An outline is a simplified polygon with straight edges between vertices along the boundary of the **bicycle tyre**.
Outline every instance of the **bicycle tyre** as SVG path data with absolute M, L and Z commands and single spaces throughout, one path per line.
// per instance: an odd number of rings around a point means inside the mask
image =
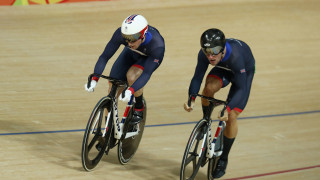
M 198 172 L 200 167 L 203 166 L 203 162 L 206 161 L 206 146 L 207 148 L 206 139 L 207 138 L 205 135 L 208 127 L 207 126 L 207 122 L 204 118 L 197 123 L 192 132 L 188 141 L 183 157 L 180 172 L 180 180 L 191 180 L 195 178 Z M 203 143 L 204 142 L 204 148 L 201 147 Z M 199 157 L 200 152 L 201 152 L 201 156 Z M 187 166 L 191 164 L 193 166 Z
M 112 138 L 111 134 L 113 126 L 112 113 L 107 126 L 105 126 L 105 116 L 106 116 L 105 112 L 106 108 L 109 112 L 111 110 L 110 105 L 113 101 L 108 97 L 103 97 L 96 105 L 91 114 L 87 124 L 83 139 L 81 156 L 82 158 L 82 166 L 86 171 L 90 171 L 94 169 L 100 161 L 108 145 L 111 137 Z M 104 138 L 102 137 L 103 133 L 103 129 L 106 127 L 107 131 Z
M 139 146 L 140 142 L 142 138 L 143 133 L 146 121 L 147 113 L 147 107 L 145 99 L 143 99 L 144 106 L 143 115 L 143 120 L 137 125 L 139 125 L 140 133 L 135 136 L 120 140 L 118 146 L 118 158 L 119 162 L 123 165 L 127 164 L 133 157 L 135 154 Z M 129 126 L 128 124 L 129 123 L 131 118 L 132 118 L 133 108 L 131 108 L 128 114 L 125 125 L 123 126 L 125 127 L 128 125 L 128 129 L 133 128 L 130 124 Z
M 214 178 L 212 175 L 212 174 L 215 170 L 217 165 L 217 163 L 219 159 L 219 157 L 213 156 L 213 157 L 209 159 L 208 168 L 207 177 L 208 175 L 208 180 L 213 180 Z

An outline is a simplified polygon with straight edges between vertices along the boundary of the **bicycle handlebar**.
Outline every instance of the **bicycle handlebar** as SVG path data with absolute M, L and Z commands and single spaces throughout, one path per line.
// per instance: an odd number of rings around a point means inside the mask
M 111 77 L 98 74 L 93 73 L 89 75 L 88 78 L 87 88 L 89 88 L 91 85 L 92 78 L 93 76 L 100 77 L 101 77 L 108 80 L 113 84 L 117 85 L 118 86 L 124 86 L 128 87 L 128 83 L 125 81 L 117 79 Z
M 227 107 L 227 103 L 228 102 L 224 101 L 210 97 L 201 95 L 199 94 L 191 94 L 189 97 L 188 101 L 188 105 L 190 108 L 191 104 L 192 97 L 200 96 L 199 97 L 207 99 L 211 104 L 212 102 L 213 107 L 219 106 L 220 105 L 224 105 L 224 106 L 221 112 L 220 117 L 223 117 L 224 115 L 224 111 L 225 111 Z

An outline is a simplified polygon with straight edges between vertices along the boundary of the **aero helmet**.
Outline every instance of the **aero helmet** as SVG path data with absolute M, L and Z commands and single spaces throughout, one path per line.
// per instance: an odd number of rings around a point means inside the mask
M 213 28 L 205 31 L 201 36 L 200 42 L 202 49 L 205 54 L 211 54 L 216 55 L 220 53 L 221 52 L 223 52 L 225 45 L 226 42 L 224 34 L 221 30 Z
M 148 29 L 148 24 L 147 20 L 141 15 L 137 15 L 135 14 L 127 17 L 123 22 L 121 28 L 121 32 L 123 37 L 126 41 L 133 42 L 139 39 L 142 39 L 144 36 Z

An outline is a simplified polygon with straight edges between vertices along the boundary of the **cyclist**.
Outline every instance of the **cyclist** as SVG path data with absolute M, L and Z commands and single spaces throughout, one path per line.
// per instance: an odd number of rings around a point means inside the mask
M 120 96 L 120 100 L 127 102 L 130 100 L 131 95 L 134 95 L 136 101 L 133 116 L 131 123 L 139 123 L 143 118 L 143 112 L 144 106 L 142 101 L 143 97 L 143 88 L 149 80 L 152 74 L 160 65 L 163 59 L 165 50 L 165 43 L 163 38 L 155 27 L 150 26 L 145 18 L 141 15 L 134 14 L 127 17 L 122 24 L 114 33 L 97 62 L 94 69 L 94 73 L 98 74 L 102 74 L 108 61 L 115 53 L 119 48 L 121 44 L 125 46 L 121 53 L 114 63 L 109 76 L 121 80 L 127 80 L 130 87 L 125 92 L 125 97 Z M 94 76 L 92 79 L 91 85 L 89 88 L 85 84 L 85 89 L 89 92 L 93 92 L 98 82 L 99 78 Z
M 237 117 L 244 109 L 247 103 L 255 70 L 255 60 L 249 46 L 243 41 L 235 39 L 225 39 L 225 35 L 221 30 L 214 28 L 205 31 L 201 36 L 200 43 L 201 41 L 201 48 L 198 54 L 198 60 L 194 75 L 189 86 L 189 95 L 198 93 L 203 79 L 210 63 L 213 67 L 206 77 L 205 85 L 201 95 L 213 97 L 216 92 L 225 87 L 230 83 L 232 84 L 230 88 L 227 100 L 228 104 L 224 117 L 217 117 L 220 119 L 226 121 L 226 127 L 224 131 L 224 147 L 223 152 L 218 162 L 216 170 L 211 174 L 215 178 L 221 178 L 225 173 L 228 161 L 228 157 L 230 150 L 238 131 Z M 209 101 L 203 98 L 202 99 L 202 103 L 203 115 L 206 116 L 208 111 Z M 193 110 L 195 99 L 193 96 L 189 107 L 187 103 L 184 104 L 184 109 L 189 112 Z

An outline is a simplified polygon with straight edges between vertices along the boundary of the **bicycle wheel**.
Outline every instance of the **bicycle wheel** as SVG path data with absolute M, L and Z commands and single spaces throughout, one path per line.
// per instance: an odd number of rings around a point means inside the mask
M 183 180 L 191 180 L 195 178 L 199 170 L 200 166 L 204 166 L 206 159 L 206 148 L 207 146 L 206 141 L 206 137 L 205 135 L 207 131 L 207 122 L 204 118 L 197 123 L 192 132 L 188 141 L 188 143 L 186 147 L 182 161 L 182 163 L 180 173 L 180 179 Z M 201 146 L 204 144 L 204 147 Z
M 136 152 L 140 143 L 143 133 L 146 120 L 147 112 L 147 107 L 145 99 L 143 99 L 144 106 L 143 115 L 143 120 L 138 124 L 133 126 L 129 124 L 131 118 L 132 118 L 133 109 L 132 107 L 128 114 L 125 125 L 124 124 L 125 130 L 123 131 L 128 131 L 133 130 L 137 128 L 136 126 L 139 126 L 140 132 L 135 136 L 120 140 L 118 146 L 118 159 L 121 164 L 127 164 L 132 158 Z
M 90 171 L 94 169 L 101 159 L 108 145 L 111 138 L 114 138 L 111 134 L 112 130 L 112 126 L 113 120 L 111 115 L 109 120 L 107 126 L 106 125 L 106 110 L 112 110 L 109 108 L 112 101 L 109 97 L 103 97 L 97 104 L 92 112 L 90 117 L 84 134 L 82 146 L 82 166 L 86 171 Z M 103 138 L 103 134 L 105 127 L 107 132 Z
M 208 180 L 212 180 L 214 179 L 212 175 L 213 172 L 215 171 L 217 163 L 219 159 L 219 157 L 213 156 L 213 157 L 209 159 L 208 168 L 207 177 L 208 175 Z

